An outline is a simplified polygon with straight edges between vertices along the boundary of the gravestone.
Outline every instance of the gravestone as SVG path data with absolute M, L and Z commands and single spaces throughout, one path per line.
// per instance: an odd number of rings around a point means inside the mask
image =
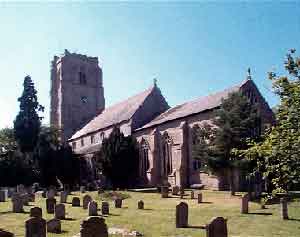
M 202 193 L 198 193 L 197 197 L 198 203 L 202 203 Z
M 98 206 L 97 202 L 94 201 L 90 201 L 92 202 L 89 202 L 88 207 L 88 215 L 91 216 L 97 216 L 98 214 L 97 209 L 98 211 Z
M 109 203 L 107 202 L 102 202 L 102 206 L 101 209 L 102 215 L 109 215 Z
M 172 189 L 172 195 L 178 195 L 180 190 L 180 187 L 178 186 L 173 186 Z
M 280 199 L 281 207 L 281 216 L 283 220 L 288 219 L 288 203 L 286 198 L 282 198 Z
M 14 237 L 14 234 L 10 232 L 6 231 L 2 229 L 0 229 L 0 237 Z
M 206 237 L 228 237 L 227 225 L 227 221 L 222 217 L 214 217 L 209 224 L 206 225 Z
M 80 198 L 76 197 L 73 197 L 72 202 L 72 206 L 75 207 L 80 207 Z
M 26 193 L 25 186 L 23 184 L 19 184 L 18 186 L 17 184 L 17 193 L 22 194 Z
M 34 207 L 30 209 L 30 217 L 33 217 L 42 218 L 42 208 L 36 207 Z
M 56 191 L 54 189 L 50 189 L 46 194 L 46 197 L 49 198 L 55 198 Z
M 187 203 L 183 202 L 182 202 L 176 206 L 176 228 L 184 228 L 188 227 L 188 207 Z
M 185 191 L 183 187 L 181 185 L 180 188 L 180 192 L 179 190 L 180 195 L 184 195 L 185 193 Z
M 93 201 L 92 200 L 91 196 L 89 195 L 84 195 L 83 200 L 83 209 L 87 209 L 88 207 L 89 202 Z
M 104 189 L 101 187 L 98 188 L 98 193 L 99 195 L 103 193 L 104 193 Z
M 80 237 L 108 237 L 108 231 L 107 226 L 105 223 L 105 219 L 101 217 L 91 216 L 93 217 L 88 217 L 88 218 L 82 221 L 80 229 Z
M 168 198 L 169 188 L 168 186 L 161 186 L 161 197 L 164 198 Z
M 58 219 L 54 219 L 56 218 L 52 219 L 48 221 L 47 222 L 47 232 L 53 233 L 57 233 L 57 234 L 61 233 L 61 221 Z
M 35 194 L 33 193 L 32 193 L 28 194 L 29 203 L 30 202 L 35 202 Z
M 23 205 L 28 206 L 29 204 L 30 198 L 29 194 L 25 193 L 26 194 L 21 194 L 21 197 L 23 201 Z
M 7 198 L 8 198 L 8 190 L 0 190 L 0 202 L 6 202 Z
M 19 196 L 15 195 L 12 199 L 12 209 L 13 213 L 22 213 L 24 212 L 23 205 L 23 199 Z
M 138 209 L 144 209 L 144 203 L 141 199 L 138 203 Z
M 55 206 L 55 218 L 57 219 L 61 219 L 61 220 L 65 219 L 65 205 L 63 204 L 58 204 L 56 205 Z
M 60 202 L 62 203 L 66 203 L 67 202 L 68 192 L 66 191 L 62 191 L 60 194 Z
M 86 191 L 85 186 L 80 186 L 80 191 L 81 193 L 85 193 Z
M 248 213 L 249 203 L 249 196 L 248 194 L 244 194 L 241 199 L 241 212 L 242 214 L 246 214 Z
M 191 199 L 194 199 L 195 198 L 195 194 L 193 190 L 191 192 Z
M 115 208 L 122 208 L 122 199 L 120 198 L 116 198 L 115 201 Z
M 56 203 L 56 199 L 54 198 L 47 198 L 46 201 L 46 205 L 47 213 L 54 213 L 54 211 Z
M 25 237 L 46 237 L 46 220 L 42 219 L 44 218 L 33 217 L 31 218 L 25 222 Z

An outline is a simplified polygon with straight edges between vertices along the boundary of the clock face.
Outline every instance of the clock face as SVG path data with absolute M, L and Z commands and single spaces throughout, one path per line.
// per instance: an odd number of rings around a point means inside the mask
M 84 103 L 84 104 L 88 102 L 88 98 L 86 96 L 82 96 L 81 99 L 82 103 Z

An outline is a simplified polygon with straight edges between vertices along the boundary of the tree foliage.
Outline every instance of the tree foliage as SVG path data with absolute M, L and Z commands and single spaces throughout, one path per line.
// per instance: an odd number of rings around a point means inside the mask
M 136 140 L 131 136 L 125 137 L 119 128 L 115 127 L 108 138 L 104 138 L 100 152 L 100 158 L 98 162 L 100 162 L 103 170 L 104 175 L 110 180 L 113 187 L 116 188 L 125 188 L 134 186 L 136 184 L 138 175 L 138 148 Z
M 276 120 L 276 124 L 265 136 L 262 142 L 251 142 L 251 147 L 241 152 L 241 156 L 246 156 L 248 159 L 256 162 L 256 170 L 262 172 L 264 176 L 270 180 L 273 185 L 273 194 L 280 192 L 286 192 L 296 184 L 300 182 L 300 97 L 300 58 L 295 56 L 295 50 L 291 50 L 287 55 L 284 65 L 288 73 L 288 76 L 280 76 L 273 72 L 269 72 L 269 78 L 272 82 L 275 94 L 279 97 L 280 103 L 277 107 Z
M 26 76 L 23 85 L 24 87 L 22 95 L 18 100 L 20 103 L 20 110 L 14 122 L 14 135 L 16 140 L 22 152 L 32 152 L 34 149 L 38 140 L 42 118 L 38 114 L 39 111 L 43 111 L 44 108 L 38 103 L 37 95 L 37 91 L 35 89 L 34 84 L 30 76 Z

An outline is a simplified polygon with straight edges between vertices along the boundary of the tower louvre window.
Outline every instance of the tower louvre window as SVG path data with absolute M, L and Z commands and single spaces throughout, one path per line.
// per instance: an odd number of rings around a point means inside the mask
M 84 139 L 82 137 L 81 141 L 81 145 L 83 148 L 84 144 Z
M 82 85 L 86 85 L 87 84 L 86 77 L 85 73 L 84 73 L 80 71 L 79 74 L 79 83 Z
M 90 140 L 91 138 L 91 144 L 94 144 L 95 143 L 95 139 L 94 135 L 91 135 Z

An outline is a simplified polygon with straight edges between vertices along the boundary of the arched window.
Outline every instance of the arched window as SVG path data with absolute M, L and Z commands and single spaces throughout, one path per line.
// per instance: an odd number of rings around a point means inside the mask
M 172 172 L 172 140 L 169 136 L 167 132 L 165 132 L 163 136 L 163 148 L 162 146 L 163 156 L 162 163 L 163 173 L 165 176 L 170 175 Z
M 146 172 L 147 172 L 150 166 L 149 161 L 149 150 L 150 150 L 148 142 L 143 138 L 140 144 L 140 175 L 141 177 L 146 176 Z
M 105 136 L 104 132 L 101 132 L 100 135 L 100 141 L 102 142 L 105 137 Z

